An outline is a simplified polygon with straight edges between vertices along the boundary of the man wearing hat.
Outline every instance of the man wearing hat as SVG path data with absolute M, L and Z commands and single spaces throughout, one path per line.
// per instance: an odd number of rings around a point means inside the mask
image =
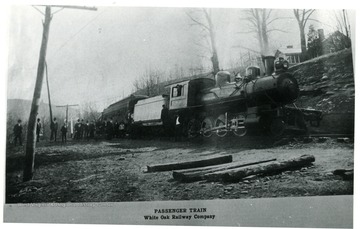
M 21 136 L 22 134 L 22 130 L 21 119 L 19 119 L 17 124 L 15 125 L 13 129 L 14 133 L 14 144 L 16 147 L 17 141 L 18 139 L 19 141 L 20 147 L 22 144 L 22 140 Z

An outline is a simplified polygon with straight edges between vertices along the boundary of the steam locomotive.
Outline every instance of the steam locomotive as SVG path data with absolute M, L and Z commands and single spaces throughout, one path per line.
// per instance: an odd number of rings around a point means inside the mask
M 176 124 L 182 134 L 190 138 L 198 136 L 210 137 L 214 135 L 223 137 L 232 132 L 236 136 L 245 136 L 249 130 L 258 130 L 276 137 L 281 136 L 287 128 L 291 127 L 307 131 L 306 121 L 318 125 L 321 119 L 321 111 L 300 109 L 293 105 L 299 95 L 299 86 L 293 75 L 287 72 L 288 62 L 282 58 L 266 57 L 264 59 L 266 73 L 262 76 L 258 67 L 248 67 L 244 76 L 236 75 L 236 82 L 230 82 L 230 73 L 226 71 L 221 71 L 216 74 L 215 79 L 200 78 L 181 81 L 165 86 L 169 93 L 149 98 L 145 96 L 132 95 L 106 108 L 103 113 L 103 119 L 110 118 L 125 125 L 124 131 L 131 135 L 138 135 L 152 129 L 167 130 L 174 134 Z M 166 120 L 161 114 L 164 106 L 168 109 Z

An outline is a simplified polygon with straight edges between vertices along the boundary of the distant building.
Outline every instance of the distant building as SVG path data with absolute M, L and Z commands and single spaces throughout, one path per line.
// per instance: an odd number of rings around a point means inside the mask
M 282 57 L 288 61 L 290 65 L 294 65 L 295 64 L 300 63 L 301 49 L 299 48 L 295 48 L 291 45 L 289 45 L 284 48 L 279 48 L 275 53 L 275 58 Z
M 319 39 L 321 44 L 319 52 L 314 56 L 316 57 L 317 56 L 326 54 L 339 51 L 351 47 L 351 40 L 345 35 L 339 31 L 338 30 L 330 34 L 325 38 L 324 30 L 322 29 L 318 29 L 316 34 L 315 39 Z M 301 52 L 301 48 L 294 48 L 293 45 L 289 45 L 284 48 L 279 48 L 275 53 L 275 58 L 282 57 L 285 59 L 289 62 L 290 66 L 296 64 L 300 63 Z

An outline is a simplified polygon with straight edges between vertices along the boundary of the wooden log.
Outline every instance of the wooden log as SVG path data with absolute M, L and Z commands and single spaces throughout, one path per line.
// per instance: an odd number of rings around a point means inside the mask
M 193 161 L 180 162 L 164 164 L 153 165 L 147 166 L 147 172 L 168 171 L 186 169 L 190 168 L 203 167 L 213 165 L 228 163 L 232 162 L 232 155 L 225 155 L 227 156 L 222 156 L 205 159 L 201 160 Z
M 204 179 L 211 181 L 228 181 L 226 182 L 238 181 L 246 177 L 251 175 L 262 174 L 269 174 L 286 170 L 298 168 L 306 166 L 310 164 L 315 161 L 315 157 L 311 155 L 302 155 L 300 157 L 284 161 L 278 162 L 272 162 L 265 165 L 256 165 L 243 168 L 238 168 L 210 173 L 204 175 Z
M 220 165 L 210 166 L 199 168 L 176 171 L 173 171 L 173 176 L 175 180 L 177 180 L 187 182 L 202 180 L 204 179 L 204 175 L 207 174 L 219 171 L 227 170 L 242 167 L 269 162 L 277 160 L 275 159 L 271 159 L 267 160 L 253 162 L 245 163 L 241 161 L 224 164 Z

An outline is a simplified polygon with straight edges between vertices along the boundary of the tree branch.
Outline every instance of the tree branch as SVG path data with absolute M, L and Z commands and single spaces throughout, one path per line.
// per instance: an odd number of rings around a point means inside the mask
M 315 10 L 314 8 L 313 10 L 310 11 L 312 12 L 308 11 L 309 12 L 310 12 L 306 18 L 304 22 L 304 26 L 306 24 L 309 18 Z
M 284 30 L 278 29 L 271 29 L 267 31 L 268 33 L 276 31 L 281 32 L 287 33 L 289 32 Z
M 210 31 L 210 28 L 203 23 L 202 23 L 194 18 L 188 13 L 186 12 L 187 15 L 195 24 L 200 26 L 204 28 L 209 31 Z

